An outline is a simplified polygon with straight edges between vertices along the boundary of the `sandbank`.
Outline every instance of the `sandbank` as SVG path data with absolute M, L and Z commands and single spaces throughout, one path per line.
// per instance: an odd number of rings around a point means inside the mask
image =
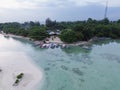
M 0 68 L 2 71 L 0 73 L 0 90 L 36 90 L 38 84 L 40 84 L 42 80 L 42 73 L 41 71 L 32 61 L 25 53 L 21 52 L 1 52 L 0 55 Z M 16 78 L 17 75 L 21 73 L 24 73 L 24 75 L 22 79 L 17 86 L 13 86 L 14 82 L 15 82 Z

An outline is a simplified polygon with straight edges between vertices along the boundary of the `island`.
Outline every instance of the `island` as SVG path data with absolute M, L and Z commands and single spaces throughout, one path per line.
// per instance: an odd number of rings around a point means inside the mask
M 60 46 L 64 48 L 67 45 L 78 46 L 85 45 L 89 45 L 89 41 L 96 40 L 97 38 L 97 40 L 109 38 L 114 39 L 119 39 L 120 37 L 120 19 L 115 21 L 111 21 L 107 18 L 105 18 L 101 20 L 97 20 L 90 18 L 87 19 L 89 20 L 79 21 L 74 21 L 70 22 L 66 21 L 61 22 L 53 21 L 49 18 L 47 18 L 45 24 L 41 24 L 38 22 L 33 22 L 33 21 L 21 23 L 16 22 L 10 23 L 1 23 L 0 26 L 1 33 L 5 33 L 4 35 L 5 37 L 9 35 L 13 36 L 14 37 L 18 36 L 29 39 L 30 40 L 34 41 L 35 46 L 38 46 L 42 48 L 47 48 L 51 47 L 52 48 Z

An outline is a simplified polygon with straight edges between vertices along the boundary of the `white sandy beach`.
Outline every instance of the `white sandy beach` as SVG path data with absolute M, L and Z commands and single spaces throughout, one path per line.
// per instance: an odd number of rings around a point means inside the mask
M 71 46 L 77 46 L 86 45 L 90 45 L 92 40 L 90 41 L 80 41 L 72 43 L 66 43 L 62 41 L 61 40 L 60 38 L 56 36 L 54 39 L 54 36 L 50 36 L 52 37 L 48 38 L 48 41 L 46 41 L 47 44 L 52 43 L 61 44 L 65 44 Z M 29 40 L 31 39 L 28 37 L 19 36 L 11 34 L 7 34 L 11 37 L 14 37 L 21 38 Z M 39 41 L 35 41 L 39 44 L 41 42 Z
M 45 42 L 48 43 L 56 43 L 63 44 L 63 43 L 60 38 L 56 36 L 54 39 L 54 36 L 52 36 L 48 39 L 50 40 Z M 52 38 L 53 38 L 53 39 L 52 40 Z
M 21 52 L 3 52 L 1 53 L 0 54 L 0 69 L 2 69 L 2 71 L 0 73 L 0 90 L 36 90 L 37 84 L 40 84 L 42 80 L 42 73 L 39 68 L 35 66 L 32 62 L 28 56 Z M 21 73 L 24 73 L 24 75 L 22 79 L 18 85 L 19 86 L 13 86 L 14 81 L 15 83 L 16 77 L 17 75 Z

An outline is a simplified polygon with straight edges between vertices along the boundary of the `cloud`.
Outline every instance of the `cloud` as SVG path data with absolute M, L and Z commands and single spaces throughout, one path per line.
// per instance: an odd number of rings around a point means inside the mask
M 94 5 L 98 4 L 103 5 L 105 5 L 107 0 L 1 0 L 0 3 L 0 8 L 4 8 L 13 9 L 23 8 L 23 9 L 25 8 L 30 9 L 39 8 L 43 8 L 58 7 L 68 7 L 75 6 L 73 7 L 78 6 L 76 7 L 86 6 L 91 4 Z M 120 1 L 118 0 L 108 0 L 109 7 L 119 7 L 120 5 Z
M 104 16 L 106 1 L 107 0 L 1 0 L 0 5 L 0 20 L 1 22 L 14 21 L 18 21 L 20 22 L 32 20 L 35 21 L 43 21 L 47 18 L 50 17 L 52 19 L 60 21 L 66 20 L 64 21 L 77 20 L 84 20 L 90 17 L 93 18 L 98 19 L 102 19 Z M 108 16 L 111 18 L 109 19 L 116 19 L 120 18 L 120 11 L 119 13 L 120 7 L 120 1 L 118 0 L 109 0 Z
M 35 8 L 36 7 L 36 3 L 34 3 L 30 1 L 23 1 L 21 0 L 21 3 L 20 0 L 3 0 L 1 1 L 0 2 L 0 9 L 13 9 L 26 8 Z

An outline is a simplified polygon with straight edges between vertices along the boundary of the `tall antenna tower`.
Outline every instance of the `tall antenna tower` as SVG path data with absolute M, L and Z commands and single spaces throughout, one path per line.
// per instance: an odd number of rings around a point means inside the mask
M 105 13 L 104 18 L 107 18 L 107 14 L 108 8 L 108 1 L 106 1 Z

